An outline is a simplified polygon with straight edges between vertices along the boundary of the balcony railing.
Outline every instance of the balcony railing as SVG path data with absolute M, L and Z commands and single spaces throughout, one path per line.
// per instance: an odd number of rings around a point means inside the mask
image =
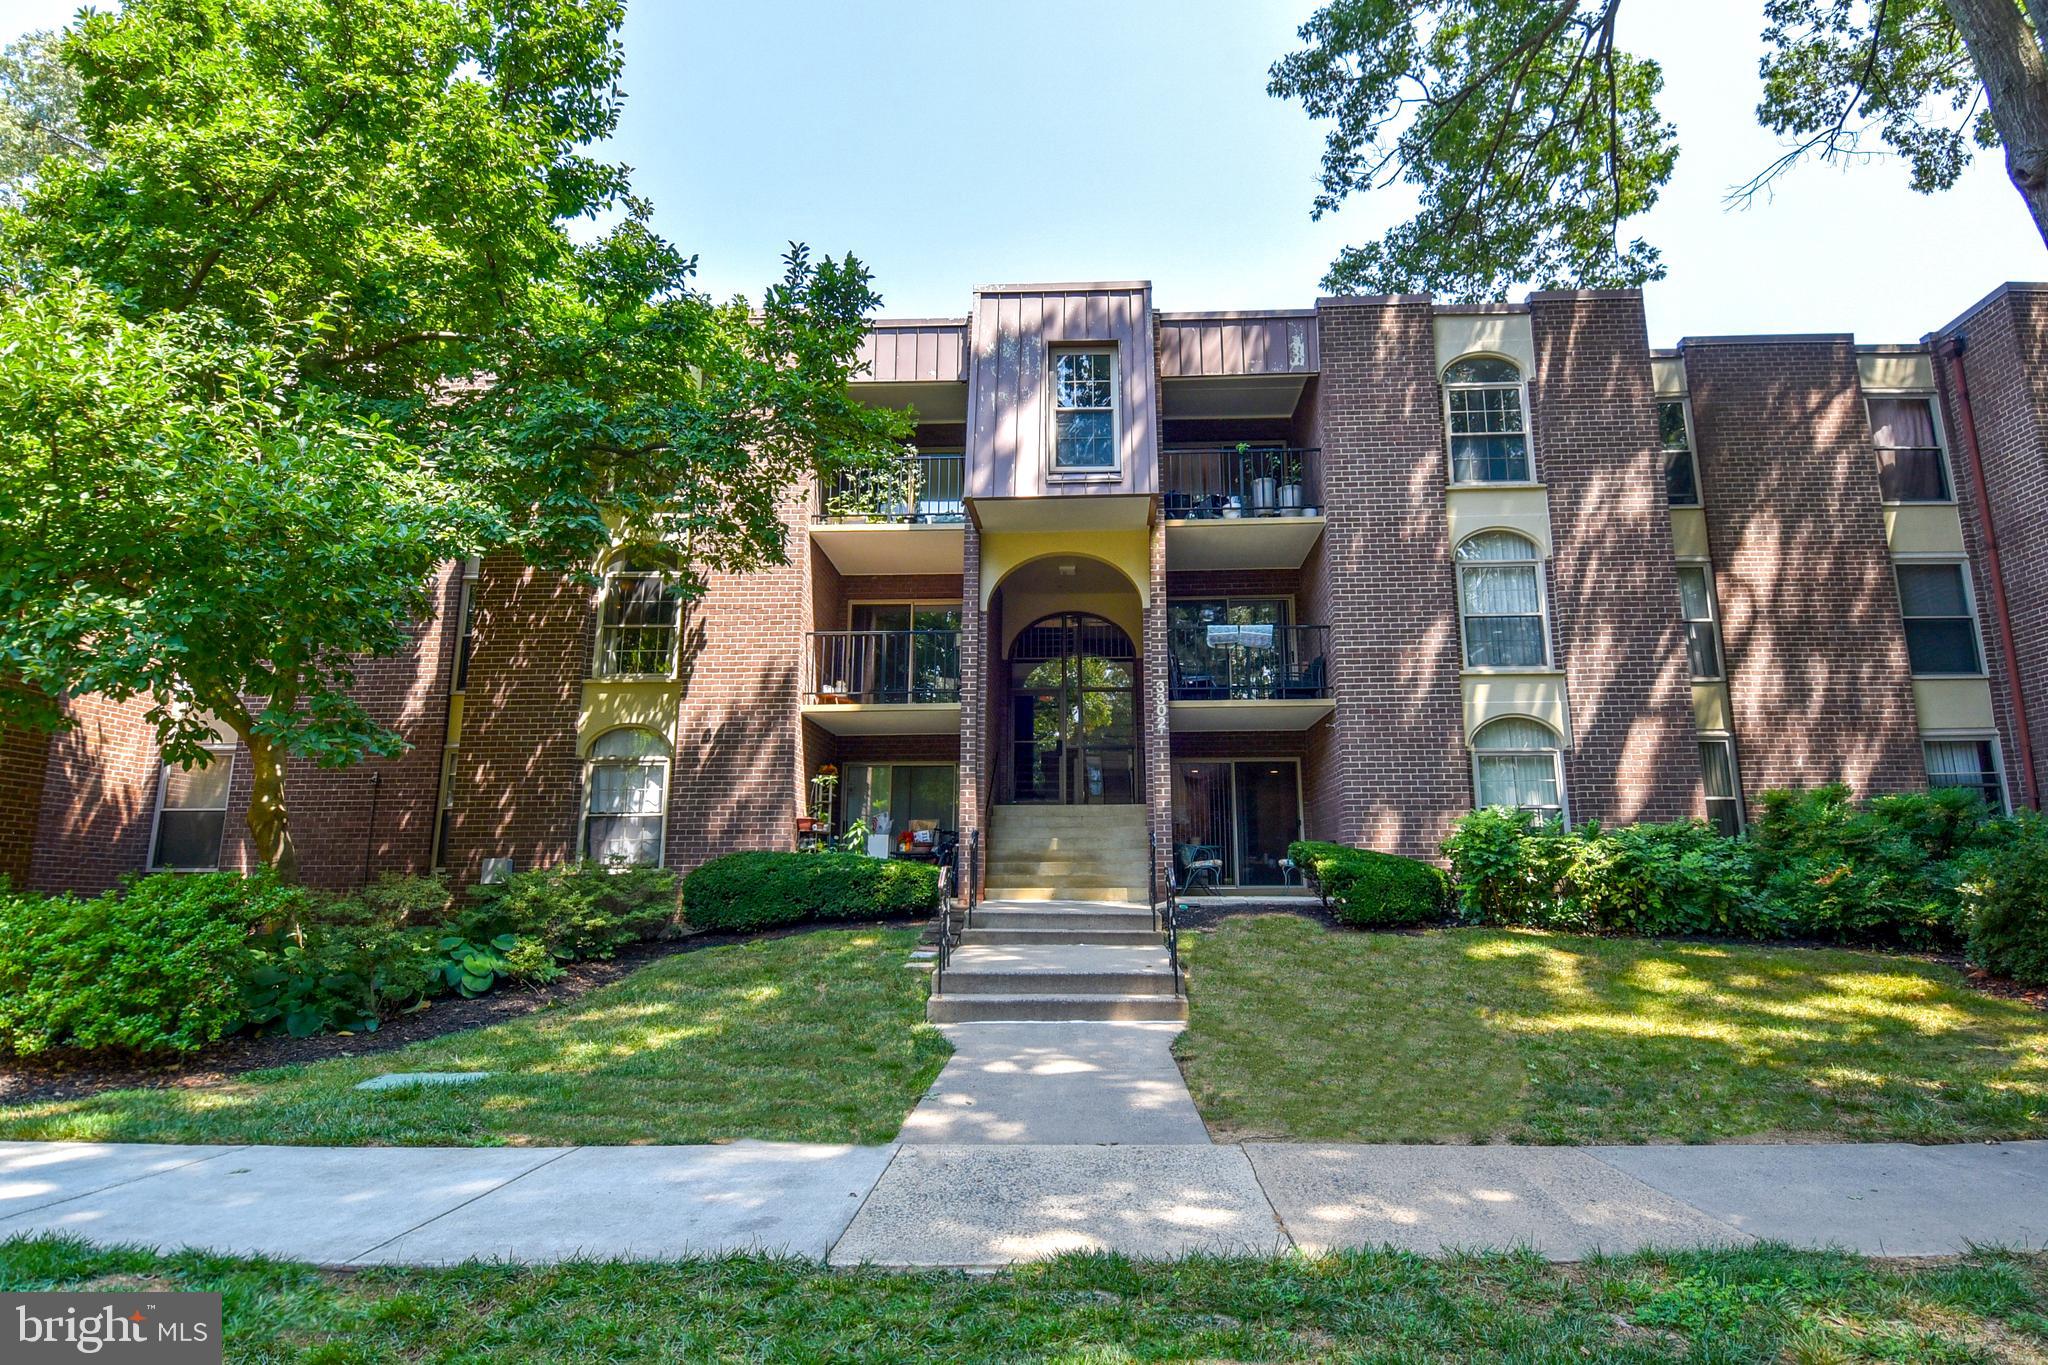
M 1323 506 L 1318 447 L 1232 446 L 1169 449 L 1161 453 L 1161 485 L 1165 515 L 1169 520 L 1304 516 L 1319 514 Z
M 831 520 L 917 524 L 956 524 L 964 521 L 964 456 L 959 453 L 920 453 L 891 468 L 847 470 L 821 485 L 819 514 Z
M 1181 701 L 1236 700 L 1321 700 L 1330 698 L 1327 662 L 1328 627 L 1317 625 L 1298 626 L 1213 624 L 1174 627 L 1170 640 L 1170 699 Z
M 959 631 L 953 630 L 813 632 L 809 634 L 804 698 L 807 703 L 875 704 L 958 703 L 960 696 Z

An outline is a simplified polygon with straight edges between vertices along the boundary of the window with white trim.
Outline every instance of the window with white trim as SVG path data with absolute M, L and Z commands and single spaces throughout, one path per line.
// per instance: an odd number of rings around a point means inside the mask
M 1681 563 L 1676 568 L 1682 612 L 1686 627 L 1688 659 L 1694 680 L 1719 680 L 1722 676 L 1722 662 L 1710 568 L 1707 564 Z
M 187 767 L 169 761 L 162 765 L 150 862 L 152 870 L 209 870 L 218 868 L 235 753 L 231 745 L 208 745 L 205 760 Z
M 1900 563 L 1895 566 L 1911 669 L 1914 676 L 1979 675 L 1984 670 L 1963 565 L 1954 563 Z
M 1533 541 L 1512 532 L 1495 530 L 1478 532 L 1460 543 L 1455 552 L 1467 668 L 1541 668 L 1547 664 L 1544 594 L 1539 553 Z
M 1924 741 L 1924 755 L 1930 786 L 1934 788 L 1958 788 L 1970 790 L 1993 809 L 2003 812 L 2008 808 L 1995 740 L 1987 738 L 1957 738 Z
M 622 728 L 608 731 L 592 742 L 588 751 L 584 829 L 581 844 L 584 858 L 600 863 L 637 866 L 658 866 L 662 864 L 670 746 L 659 734 L 647 729 Z
M 1700 485 L 1694 451 L 1687 402 L 1680 400 L 1662 400 L 1658 403 L 1660 439 L 1666 462 L 1667 497 L 1670 507 L 1697 506 L 1701 504 Z
M 1052 355 L 1054 401 L 1053 469 L 1060 472 L 1111 472 L 1118 468 L 1116 405 L 1117 376 L 1115 351 L 1111 349 L 1057 350 Z
M 1867 397 L 1866 404 L 1878 460 L 1881 495 L 1886 503 L 1949 502 L 1953 496 L 1933 399 L 1925 396 L 1896 395 Z
M 1524 483 L 1532 481 L 1521 373 L 1512 362 L 1497 357 L 1475 356 L 1454 361 L 1445 371 L 1443 379 L 1452 468 L 1452 482 L 1459 484 L 1494 483 Z
M 1731 837 L 1739 835 L 1744 827 L 1743 801 L 1736 767 L 1732 738 L 1708 736 L 1700 738 L 1699 749 L 1703 778 L 1707 820 L 1722 834 Z
M 607 575 L 601 613 L 595 674 L 600 677 L 674 677 L 681 613 L 681 596 L 670 575 L 659 566 L 645 560 L 629 559 L 619 564 Z
M 1545 724 L 1527 717 L 1506 717 L 1484 724 L 1473 737 L 1477 807 L 1504 807 L 1531 812 L 1543 820 L 1564 818 L 1561 754 L 1555 733 Z

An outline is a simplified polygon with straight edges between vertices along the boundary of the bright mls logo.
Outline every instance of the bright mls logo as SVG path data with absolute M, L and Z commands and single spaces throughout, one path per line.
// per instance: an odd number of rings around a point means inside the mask
M 216 1293 L 17 1293 L 0 1295 L 0 1358 L 10 1365 L 42 1365 L 46 1362 L 75 1362 L 83 1358 L 120 1365 L 130 1362 L 149 1362 L 153 1365 L 219 1365 L 223 1358 L 221 1296 Z

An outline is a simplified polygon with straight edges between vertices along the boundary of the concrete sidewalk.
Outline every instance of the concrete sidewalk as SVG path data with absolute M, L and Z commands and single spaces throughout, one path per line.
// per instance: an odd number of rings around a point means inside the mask
M 669 1258 L 737 1251 L 779 1251 L 838 1264 L 993 1266 L 1074 1250 L 1114 1250 L 1138 1257 L 1392 1246 L 1420 1251 L 1527 1246 L 1558 1260 L 1638 1248 L 1730 1245 L 1759 1239 L 1893 1256 L 1949 1255 L 1975 1244 L 2048 1248 L 2048 1141 L 1919 1148 L 1902 1144 L 1595 1148 L 1357 1146 L 1336 1144 L 1053 1144 L 999 1141 L 858 1147 L 749 1142 L 713 1146 L 533 1149 L 199 1147 L 0 1142 L 0 1237 L 55 1232 L 106 1242 L 259 1254 L 326 1264 L 445 1263 L 480 1258 L 541 1262 L 577 1257 Z
M 977 1022 L 940 1025 L 955 1051 L 925 1097 L 904 1123 L 900 1143 L 1163 1144 L 1207 1144 L 1211 1141 L 1170 1049 L 1185 1025 L 1163 1021 L 1082 1021 L 1074 1022 Z

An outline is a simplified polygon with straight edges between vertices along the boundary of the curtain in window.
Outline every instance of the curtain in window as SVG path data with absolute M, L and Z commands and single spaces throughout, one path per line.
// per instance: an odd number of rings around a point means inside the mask
M 661 861 L 661 839 L 667 769 L 667 745 L 659 736 L 647 731 L 618 730 L 601 737 L 592 746 L 587 799 L 586 856 L 597 861 L 656 866 Z
M 1930 403 L 1924 399 L 1884 399 L 1872 398 L 1869 405 L 1874 440 L 1880 447 L 1907 447 L 1932 448 L 1938 445 Z
M 1477 794 L 1479 806 L 1502 806 L 1533 811 L 1546 817 L 1562 813 L 1553 733 L 1537 721 L 1521 718 L 1506 718 L 1486 724 L 1475 737 L 1477 753 Z
M 1947 501 L 1949 489 L 1930 401 L 1924 398 L 1872 399 L 1868 406 L 1878 458 L 1882 498 L 1893 502 Z
M 1532 542 L 1506 532 L 1487 532 L 1468 538 L 1458 548 L 1468 667 L 1540 667 L 1544 662 L 1541 583 Z
M 1962 788 L 1971 790 L 1996 809 L 2003 806 L 2003 794 L 1990 741 L 1961 740 L 1957 741 L 1930 741 L 1925 744 L 1925 757 L 1930 786 L 1936 788 Z

